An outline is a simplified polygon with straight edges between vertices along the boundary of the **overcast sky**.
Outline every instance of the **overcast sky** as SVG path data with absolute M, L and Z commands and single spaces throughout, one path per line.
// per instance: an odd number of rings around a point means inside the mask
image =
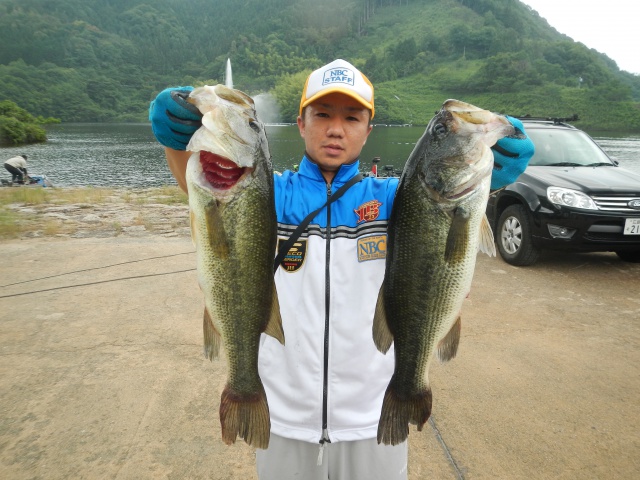
M 640 54 L 638 50 L 640 46 L 640 15 L 636 10 L 637 0 L 608 0 L 595 2 L 587 0 L 520 0 L 535 10 L 555 29 L 577 41 L 606 55 L 615 61 L 620 69 L 636 74 L 640 74 Z

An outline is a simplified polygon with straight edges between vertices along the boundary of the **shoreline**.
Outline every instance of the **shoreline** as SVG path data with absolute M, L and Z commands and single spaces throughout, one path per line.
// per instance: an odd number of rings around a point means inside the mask
M 69 187 L 10 189 L 9 193 L 0 190 L 0 242 L 36 238 L 54 239 L 79 238 L 139 237 L 157 236 L 167 238 L 190 237 L 188 197 L 176 185 L 141 189 Z

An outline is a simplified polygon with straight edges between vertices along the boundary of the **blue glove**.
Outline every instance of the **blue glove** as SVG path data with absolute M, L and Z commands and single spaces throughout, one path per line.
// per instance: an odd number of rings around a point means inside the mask
M 492 148 L 494 156 L 494 166 L 491 181 L 491 190 L 495 190 L 503 187 L 515 181 L 520 174 L 525 170 L 530 160 L 534 153 L 534 145 L 530 138 L 526 135 L 522 122 L 514 117 L 506 116 L 509 121 L 515 128 L 515 134 L 500 139 Z
M 168 88 L 159 93 L 155 100 L 151 102 L 149 110 L 149 117 L 154 135 L 161 144 L 172 149 L 185 151 L 191 137 L 201 125 L 202 115 L 196 107 L 186 100 L 194 87 L 187 87 L 180 87 Z

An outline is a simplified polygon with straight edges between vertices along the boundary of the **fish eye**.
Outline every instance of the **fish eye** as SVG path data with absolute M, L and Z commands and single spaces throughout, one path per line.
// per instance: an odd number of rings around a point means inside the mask
M 259 125 L 256 121 L 252 120 L 249 121 L 249 125 L 255 132 L 259 132 L 260 131 L 260 127 Z
M 446 133 L 447 132 L 447 128 L 445 124 L 441 123 L 437 123 L 433 128 L 433 132 L 438 135 L 442 135 Z

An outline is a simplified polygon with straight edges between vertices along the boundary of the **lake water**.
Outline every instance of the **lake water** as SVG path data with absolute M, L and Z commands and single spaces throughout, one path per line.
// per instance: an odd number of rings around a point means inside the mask
M 4 160 L 15 155 L 28 154 L 28 171 L 33 174 L 45 174 L 55 186 L 149 187 L 175 184 L 166 164 L 163 148 L 155 141 L 149 124 L 64 124 L 48 126 L 48 143 L 10 148 L 0 148 L 0 159 Z M 362 152 L 362 168 L 368 170 L 373 157 L 381 157 L 379 172 L 386 164 L 400 170 L 413 147 L 424 131 L 424 127 L 387 127 L 375 126 Z M 267 126 L 267 133 L 275 169 L 280 171 L 291 168 L 300 161 L 304 146 L 295 125 Z M 640 135 L 607 135 L 592 135 L 606 152 L 619 162 L 621 166 L 640 174 Z M 2 169 L 3 178 L 10 179 L 9 173 Z

